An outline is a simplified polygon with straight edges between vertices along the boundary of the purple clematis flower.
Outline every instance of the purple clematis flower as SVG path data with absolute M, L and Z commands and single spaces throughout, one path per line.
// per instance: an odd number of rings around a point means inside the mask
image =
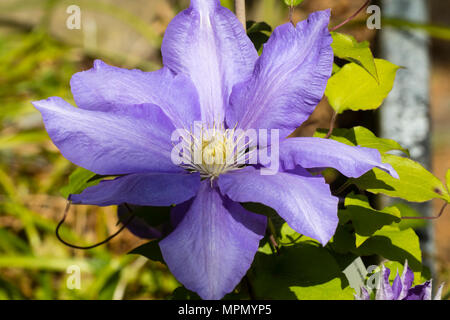
M 99 174 L 122 176 L 88 188 L 78 195 L 71 195 L 72 203 L 105 206 L 125 203 L 141 206 L 174 206 L 173 213 L 176 228 L 159 243 L 163 257 L 172 273 L 187 288 L 198 293 L 203 299 L 219 299 L 234 289 L 250 267 L 266 228 L 266 217 L 244 210 L 240 202 L 257 202 L 274 208 L 294 230 L 326 244 L 333 235 L 338 224 L 337 209 L 338 199 L 332 195 L 322 176 L 310 174 L 306 169 L 332 167 L 350 177 L 359 177 L 376 166 L 397 176 L 391 165 L 382 163 L 378 150 L 348 146 L 335 141 L 316 138 L 285 138 L 308 118 L 322 97 L 333 65 L 332 39 L 328 29 L 330 11 L 315 12 L 295 27 L 290 22 L 275 29 L 260 57 L 234 14 L 220 5 L 220 0 L 192 0 L 190 7 L 176 16 L 167 28 L 162 45 L 163 69 L 153 72 L 120 69 L 96 60 L 93 69 L 75 74 L 70 82 L 77 109 L 57 97 L 32 103 L 40 111 L 51 139 L 65 157 L 77 165 Z M 206 162 L 177 165 L 170 159 L 173 146 L 171 135 L 175 129 L 188 129 L 199 120 L 205 128 L 213 128 L 213 137 L 227 137 L 237 129 L 278 129 L 280 133 L 279 154 L 281 166 L 275 175 L 261 175 L 262 165 L 236 165 L 216 166 Z M 204 144 L 202 140 L 198 145 L 208 154 L 217 155 L 224 151 L 223 143 Z M 248 143 L 245 148 L 235 151 L 244 156 L 250 148 Z M 235 150 L 233 143 L 228 141 L 225 146 Z
M 381 273 L 380 286 L 376 293 L 375 300 L 432 300 L 431 292 L 432 290 L 432 281 L 427 281 L 423 284 L 412 287 L 414 279 L 414 272 L 409 268 L 407 260 L 404 265 L 403 273 L 401 277 L 398 272 L 391 287 L 389 280 L 390 269 L 387 269 L 383 264 Z M 358 300 L 370 300 L 370 296 L 368 292 L 365 288 L 361 288 L 361 296 L 354 296 Z M 433 300 L 441 300 L 441 296 L 443 287 L 442 283 Z

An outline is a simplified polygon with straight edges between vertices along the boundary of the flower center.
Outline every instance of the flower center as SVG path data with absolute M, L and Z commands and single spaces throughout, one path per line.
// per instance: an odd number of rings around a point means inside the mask
M 210 127 L 197 123 L 192 130 L 187 130 L 182 137 L 182 167 L 190 171 L 199 172 L 203 178 L 215 179 L 221 174 L 242 168 L 254 150 L 255 149 L 249 147 L 252 140 L 242 130 L 234 128 L 232 129 L 225 129 L 223 124 Z

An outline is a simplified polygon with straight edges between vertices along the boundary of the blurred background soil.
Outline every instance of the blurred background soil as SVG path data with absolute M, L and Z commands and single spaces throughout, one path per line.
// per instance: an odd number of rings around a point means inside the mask
M 160 46 L 165 27 L 176 14 L 188 5 L 188 1 L 140 0 L 62 1 L 48 0 L 2 0 L 0 4 L 0 299 L 22 298 L 37 299 L 124 299 L 163 299 L 179 285 L 163 264 L 124 254 L 144 242 L 126 231 L 103 247 L 88 252 L 72 250 L 59 243 L 54 236 L 54 229 L 63 212 L 66 202 L 60 195 L 59 189 L 67 183 L 67 178 L 74 168 L 53 146 L 43 128 L 40 115 L 29 102 L 53 96 L 60 96 L 73 103 L 69 83 L 72 74 L 92 67 L 93 59 L 99 58 L 110 64 L 127 68 L 138 68 L 149 71 L 158 69 L 161 65 Z M 431 92 L 433 171 L 441 180 L 445 180 L 445 174 L 450 165 L 450 42 L 432 39 L 430 52 L 432 56 Z M 117 229 L 116 208 L 73 207 L 62 235 L 73 242 L 89 244 L 102 240 Z M 332 8 L 332 25 L 336 25 L 357 10 L 363 1 L 347 0 L 307 0 L 295 11 L 294 20 L 299 21 L 315 10 Z M 441 281 L 450 282 L 450 214 L 447 210 L 443 217 L 435 222 L 438 270 Z M 248 0 L 248 20 L 265 21 L 274 27 L 287 21 L 288 10 L 277 0 Z M 311 136 L 316 128 L 328 128 L 332 110 L 323 100 L 310 119 L 294 133 L 300 136 Z M 450 26 L 450 1 L 430 0 L 431 22 Z M 65 290 L 66 267 L 73 264 L 82 266 L 82 290 Z M 73 4 L 80 5 L 82 16 L 82 30 L 66 29 L 67 7 Z M 359 40 L 370 40 L 376 52 L 376 32 L 353 25 L 340 30 L 352 34 Z M 339 120 L 341 126 L 364 123 L 367 115 L 357 113 Z M 435 210 L 440 209 L 441 203 L 435 202 Z M 222 1 L 228 6 L 233 1 Z M 357 18 L 365 19 L 365 13 Z

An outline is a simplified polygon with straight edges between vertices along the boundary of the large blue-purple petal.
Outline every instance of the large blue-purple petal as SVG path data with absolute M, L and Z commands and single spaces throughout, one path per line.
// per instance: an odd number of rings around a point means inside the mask
M 333 52 L 331 46 L 332 39 L 328 29 L 330 10 L 312 13 L 307 20 L 298 23 L 296 29 L 290 22 L 275 29 L 269 40 L 265 45 L 263 52 L 256 64 L 252 77 L 249 81 L 236 85 L 233 89 L 230 101 L 231 105 L 227 112 L 226 119 L 228 126 L 233 127 L 237 124 L 241 129 L 280 129 L 280 137 L 285 137 L 303 123 L 310 115 L 323 96 L 327 82 L 331 74 L 333 61 Z
M 183 11 L 174 18 L 167 28 L 162 45 L 163 64 L 177 73 L 182 73 L 190 76 L 196 87 L 199 94 L 202 111 L 202 120 L 209 123 L 221 123 L 224 119 L 224 115 L 232 88 L 237 83 L 246 80 L 251 76 L 255 62 L 258 57 L 256 50 L 247 36 L 243 27 L 234 14 L 227 9 L 220 6 L 220 0 L 192 0 L 189 8 Z
M 188 201 L 181 203 L 177 205 L 171 209 L 170 217 L 171 227 L 176 228 L 189 210 L 190 206 L 192 205 L 193 199 L 188 200 Z
M 280 162 L 287 171 L 299 165 L 305 168 L 317 168 L 330 167 L 336 169 L 348 177 L 358 177 L 375 167 L 379 168 L 389 173 L 394 177 L 400 178 L 390 164 L 382 163 L 381 156 L 378 150 L 369 148 L 349 146 L 333 140 L 318 138 L 289 138 L 283 140 L 280 144 Z
M 167 67 L 154 72 L 145 72 L 136 69 L 130 70 L 110 66 L 99 60 L 95 60 L 93 69 L 77 73 L 71 78 L 71 87 L 75 102 L 80 108 L 99 111 L 119 112 L 130 107 L 129 105 L 149 103 L 158 105 L 178 128 L 188 127 L 196 120 L 201 120 L 198 94 L 191 80 L 185 75 L 174 75 Z
M 211 188 L 209 181 L 204 181 L 197 196 L 185 216 L 174 231 L 159 243 L 164 259 L 172 273 L 187 289 L 197 292 L 202 299 L 220 299 L 235 288 L 250 267 L 266 227 L 266 217 L 246 211 L 238 204 L 225 199 L 216 189 Z
M 80 109 L 72 106 L 59 97 L 54 97 L 32 103 L 41 112 L 47 132 L 54 143 L 61 152 L 63 156 L 75 164 L 98 174 L 107 175 L 123 174 L 141 172 L 177 172 L 181 169 L 171 162 L 172 145 L 171 140 L 171 134 L 175 129 L 171 122 L 156 105 L 130 105 L 126 112 L 118 114 Z
M 178 173 L 148 173 L 146 174 L 131 174 L 111 180 L 102 181 L 97 185 L 86 188 L 81 194 L 72 194 L 69 199 L 76 204 L 89 204 L 103 206 L 116 205 L 126 203 L 134 205 L 147 206 L 168 206 L 186 201 L 195 196 L 200 185 L 200 177 L 198 174 Z
M 328 242 L 335 232 L 338 222 L 337 212 L 338 198 L 332 196 L 329 188 L 322 176 L 312 176 L 303 169 L 300 175 L 281 171 L 274 175 L 261 175 L 260 171 L 252 167 L 248 167 L 232 173 L 221 175 L 218 182 L 222 193 L 226 194 L 233 200 L 239 202 L 254 202 L 261 203 L 275 209 L 282 218 L 286 220 L 289 226 L 297 232 L 318 240 L 324 245 Z

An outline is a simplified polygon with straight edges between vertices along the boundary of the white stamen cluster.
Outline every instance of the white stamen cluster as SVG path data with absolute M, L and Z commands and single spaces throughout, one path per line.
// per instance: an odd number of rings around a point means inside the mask
M 199 172 L 202 178 L 208 178 L 213 180 L 222 174 L 242 168 L 255 150 L 249 146 L 252 142 L 246 135 L 244 131 L 235 128 L 229 129 L 225 129 L 224 124 L 208 126 L 201 124 L 197 124 L 190 130 L 186 130 L 182 136 L 181 149 L 182 167 L 190 171 Z

